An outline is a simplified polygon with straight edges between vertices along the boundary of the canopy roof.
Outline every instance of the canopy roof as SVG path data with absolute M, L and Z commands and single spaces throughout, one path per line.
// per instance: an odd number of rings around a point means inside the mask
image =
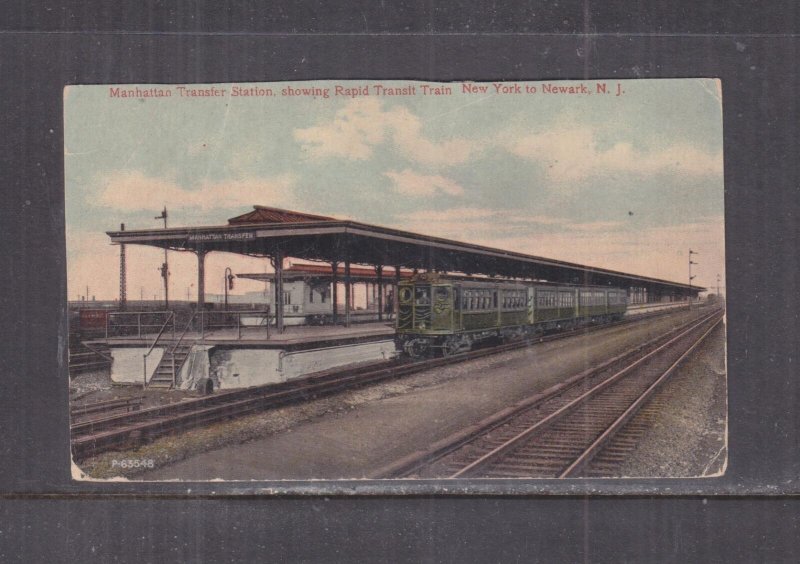
M 407 268 L 541 280 L 562 283 L 573 283 L 627 287 L 642 287 L 659 294 L 694 295 L 706 288 L 681 283 L 557 260 L 352 221 L 263 206 L 255 206 L 253 211 L 230 219 L 227 225 L 120 231 L 107 232 L 113 243 L 140 244 L 181 251 L 205 252 L 218 251 L 254 256 L 272 257 L 279 256 L 316 261 L 335 262 L 349 261 L 354 264 L 397 266 Z

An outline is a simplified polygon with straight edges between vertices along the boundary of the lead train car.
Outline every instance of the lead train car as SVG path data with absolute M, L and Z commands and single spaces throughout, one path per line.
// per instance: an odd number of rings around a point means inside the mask
M 398 289 L 398 314 L 396 320 L 396 341 L 399 349 L 409 356 L 425 356 L 438 351 L 447 355 L 470 350 L 475 343 L 494 338 L 509 340 L 556 330 L 564 330 L 584 324 L 609 322 L 623 318 L 627 304 L 627 295 L 624 289 L 611 287 L 551 285 L 488 280 L 484 281 L 449 279 L 429 274 L 422 274 L 400 283 Z

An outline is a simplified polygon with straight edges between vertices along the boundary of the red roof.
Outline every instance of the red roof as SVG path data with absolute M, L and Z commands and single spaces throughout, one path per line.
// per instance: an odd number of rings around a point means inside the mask
M 257 223 L 300 223 L 324 221 L 337 221 L 333 218 L 271 207 L 255 205 L 254 210 L 245 214 L 228 219 L 228 224 L 233 225 Z
M 284 273 L 299 273 L 313 275 L 323 275 L 332 276 L 332 267 L 328 264 L 292 264 L 284 269 Z M 351 276 L 376 278 L 377 274 L 374 268 L 355 267 L 351 265 L 350 272 Z M 410 278 L 413 274 L 411 271 L 401 271 L 400 276 L 403 278 Z M 343 277 L 344 273 L 344 267 L 340 265 L 337 271 L 338 276 Z M 391 275 L 394 276 L 394 269 L 391 269 Z M 384 273 L 388 272 L 384 269 Z

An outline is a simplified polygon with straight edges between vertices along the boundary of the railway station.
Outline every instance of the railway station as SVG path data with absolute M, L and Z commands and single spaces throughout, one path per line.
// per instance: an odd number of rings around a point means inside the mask
M 263 206 L 254 206 L 252 211 L 229 219 L 226 225 L 119 231 L 108 232 L 111 242 L 121 246 L 144 245 L 197 255 L 197 302 L 189 319 L 168 311 L 147 314 L 121 311 L 108 314 L 105 339 L 114 360 L 112 380 L 158 387 L 193 389 L 200 385 L 213 389 L 251 386 L 295 378 L 306 372 L 328 369 L 353 362 L 385 359 L 394 355 L 392 340 L 398 283 L 419 273 L 439 273 L 466 279 L 533 281 L 560 284 L 624 288 L 631 313 L 678 305 L 697 297 L 704 288 L 446 239 L 352 221 Z M 236 273 L 237 277 L 264 281 L 272 286 L 262 310 L 221 309 L 205 300 L 205 259 L 212 252 L 225 252 L 263 258 L 271 266 L 271 273 Z M 358 310 L 354 307 L 356 293 L 364 297 L 365 307 Z M 125 294 L 124 268 L 121 264 L 121 297 Z M 311 263 L 286 266 L 290 258 Z M 286 359 L 298 360 L 292 369 Z
M 147 475 L 155 479 L 177 477 L 202 479 L 211 468 L 219 468 L 224 478 L 455 478 L 604 476 L 626 471 L 623 463 L 637 457 L 634 448 L 652 413 L 643 407 L 709 334 L 719 335 L 723 309 L 698 297 L 706 288 L 351 221 L 256 205 L 251 212 L 229 219 L 226 225 L 107 232 L 111 242 L 120 247 L 120 300 L 104 310 L 83 310 L 80 319 L 93 327 L 94 337 L 84 341 L 89 350 L 108 358 L 111 387 L 132 391 L 109 400 L 72 405 L 72 451 L 80 462 L 167 434 L 292 404 L 298 430 L 291 434 L 272 434 L 254 446 L 239 445 L 235 432 L 206 453 Z M 128 244 L 196 254 L 198 300 L 165 309 L 126 301 L 125 259 Z M 489 343 L 417 358 L 402 346 L 403 327 L 436 333 L 436 308 L 445 294 L 463 329 L 466 317 L 489 320 L 491 330 L 472 329 L 476 335 L 496 335 Z M 263 282 L 264 292 L 206 300 L 205 258 L 215 251 L 263 258 L 271 268 L 264 272 L 226 272 L 226 277 Z M 719 370 L 699 384 L 684 376 L 685 393 L 709 402 L 719 395 Z M 498 424 L 511 431 L 528 424 L 538 447 L 533 451 L 510 435 L 506 446 L 495 448 Z M 354 418 L 327 417 L 366 402 Z M 506 318 L 518 320 L 511 334 L 494 331 Z M 573 421 L 548 423 L 575 410 Z M 616 396 L 623 398 L 619 407 L 607 407 Z M 584 397 L 597 394 L 600 408 Z M 361 441 L 369 441 L 372 450 L 362 451 Z M 519 326 L 543 328 L 525 333 Z M 625 398 L 638 397 L 629 409 Z

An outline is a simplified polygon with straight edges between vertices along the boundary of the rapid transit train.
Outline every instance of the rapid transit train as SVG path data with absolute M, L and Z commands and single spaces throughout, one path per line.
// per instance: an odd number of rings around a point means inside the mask
M 396 344 L 401 352 L 412 357 L 422 357 L 440 353 L 446 356 L 469 350 L 477 343 L 491 339 L 512 340 L 556 330 L 564 330 L 583 325 L 602 323 L 622 319 L 627 309 L 627 294 L 624 289 L 607 286 L 561 285 L 533 282 L 447 278 L 434 273 L 422 273 L 398 285 L 398 311 L 396 321 Z

